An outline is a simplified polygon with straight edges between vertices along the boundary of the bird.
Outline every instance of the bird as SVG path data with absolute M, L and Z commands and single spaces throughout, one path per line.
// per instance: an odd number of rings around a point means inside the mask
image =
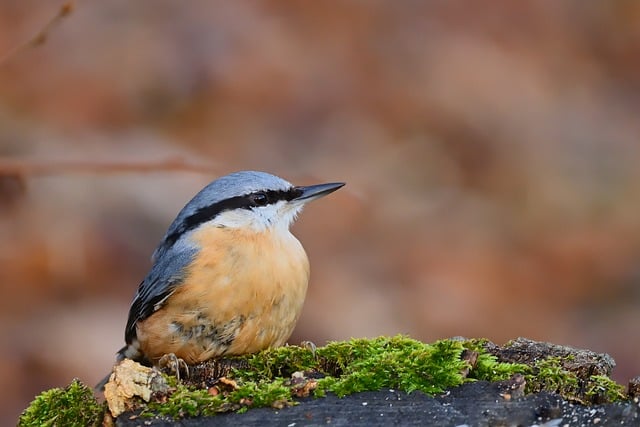
M 301 243 L 290 231 L 290 227 L 306 204 L 340 189 L 346 183 L 338 182 L 306 186 L 295 186 L 280 177 L 264 172 L 240 171 L 223 176 L 209 183 L 186 204 L 171 224 L 152 256 L 152 267 L 139 286 L 131 304 L 125 329 L 125 345 L 117 352 L 116 362 L 128 358 L 148 366 L 156 366 L 168 356 L 189 366 L 217 357 L 247 354 L 281 346 L 289 339 L 300 315 L 305 298 L 310 274 L 308 257 Z M 97 387 L 102 387 L 109 380 L 107 376 Z

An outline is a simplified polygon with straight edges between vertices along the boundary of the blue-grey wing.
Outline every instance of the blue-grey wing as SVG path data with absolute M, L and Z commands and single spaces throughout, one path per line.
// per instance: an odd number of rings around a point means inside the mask
M 125 331 L 125 340 L 128 345 L 136 339 L 136 324 L 150 316 L 159 309 L 182 282 L 188 267 L 197 253 L 197 248 L 180 241 L 167 250 L 154 253 L 154 263 L 150 271 L 140 285 L 135 296 L 130 308 L 129 315 Z

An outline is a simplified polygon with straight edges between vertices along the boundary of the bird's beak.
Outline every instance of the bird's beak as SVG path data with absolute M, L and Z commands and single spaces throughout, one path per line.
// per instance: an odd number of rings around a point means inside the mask
M 345 185 L 345 183 L 325 183 L 327 184 L 322 184 L 307 186 L 301 186 L 295 187 L 301 194 L 292 201 L 303 202 L 305 203 L 311 201 L 329 194 L 337 190 Z

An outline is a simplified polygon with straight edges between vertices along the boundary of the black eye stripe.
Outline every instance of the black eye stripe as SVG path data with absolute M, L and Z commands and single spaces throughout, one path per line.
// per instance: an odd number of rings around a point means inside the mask
M 221 213 L 229 210 L 240 209 L 248 209 L 277 203 L 279 201 L 290 201 L 298 197 L 302 194 L 302 190 L 293 187 L 287 190 L 273 190 L 259 191 L 240 196 L 233 197 L 213 203 L 197 210 L 191 215 L 185 218 L 177 230 L 167 236 L 162 244 L 168 249 L 185 233 L 196 228 L 202 224 L 212 220 Z
M 269 202 L 269 198 L 266 194 L 262 192 L 258 192 L 249 196 L 253 202 L 256 206 L 264 206 L 268 204 Z
M 265 206 L 270 204 L 274 204 L 280 201 L 290 201 L 302 194 L 301 190 L 295 188 L 295 187 L 288 190 L 271 190 L 254 192 L 240 197 L 246 198 L 247 202 L 246 206 L 239 206 L 241 207 L 250 208 L 260 206 Z

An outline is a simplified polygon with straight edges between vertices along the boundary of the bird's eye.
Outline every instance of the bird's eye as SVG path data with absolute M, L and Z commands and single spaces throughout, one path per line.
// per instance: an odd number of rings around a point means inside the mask
M 256 206 L 264 206 L 268 204 L 268 198 L 266 194 L 261 192 L 259 192 L 252 195 L 252 199 Z

